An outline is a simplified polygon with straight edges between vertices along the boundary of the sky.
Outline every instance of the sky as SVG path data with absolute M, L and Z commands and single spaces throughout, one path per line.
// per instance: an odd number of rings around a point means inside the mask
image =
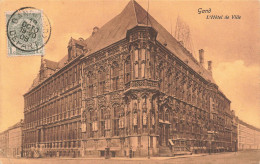
M 237 116 L 241 119 L 250 124 L 260 128 L 260 35 L 259 31 L 260 27 L 260 1 L 197 1 L 149 0 L 149 13 L 161 24 L 169 31 L 175 32 L 175 26 L 178 15 L 189 25 L 196 58 L 200 49 L 205 49 L 205 61 L 209 60 L 213 60 L 213 76 L 218 86 L 231 101 L 231 109 L 235 110 Z M 85 39 L 91 35 L 93 27 L 98 26 L 99 28 L 122 11 L 129 1 L 127 0 L 106 1 L 70 0 L 0 0 L 0 107 L 0 132 L 11 126 L 23 118 L 24 103 L 23 100 L 23 94 L 27 92 L 36 76 L 39 72 L 41 56 L 8 57 L 7 52 L 7 44 L 5 12 L 10 11 L 14 11 L 22 7 L 28 6 L 43 10 L 43 11 L 50 21 L 52 29 L 51 38 L 45 46 L 45 54 L 44 58 L 51 60 L 57 61 L 67 55 L 67 47 L 70 37 L 77 39 L 81 37 Z M 205 19 L 207 15 L 240 15 L 241 19 L 236 20 L 232 19 L 222 20 Z M 148 0 L 136 0 L 143 8 L 148 9 Z M 198 14 L 199 7 L 206 10 L 211 9 L 211 13 L 205 14 Z

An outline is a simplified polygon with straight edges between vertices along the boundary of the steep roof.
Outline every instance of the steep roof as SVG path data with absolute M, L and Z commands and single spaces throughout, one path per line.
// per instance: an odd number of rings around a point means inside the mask
M 87 46 L 91 51 L 91 53 L 95 52 L 125 38 L 127 30 L 128 30 L 136 26 L 137 24 L 136 16 L 133 2 L 131 0 L 122 12 L 104 25 L 93 35 L 92 35 L 87 39 L 85 41 L 87 45 Z
M 238 123 L 248 127 L 249 128 L 260 132 L 260 128 L 258 128 L 254 126 L 249 124 L 238 118 Z
M 57 62 L 46 59 L 44 59 L 45 63 L 47 68 L 54 70 L 58 69 L 58 67 L 59 63 Z
M 210 72 L 206 70 L 203 66 L 199 64 L 196 60 L 173 36 L 159 23 L 149 14 L 147 14 L 147 11 L 140 6 L 135 0 L 131 0 L 119 15 L 115 16 L 115 17 L 105 24 L 94 34 L 85 40 L 76 40 L 71 38 L 69 44 L 74 44 L 76 43 L 90 50 L 88 54 L 91 54 L 100 50 L 104 48 L 125 38 L 127 31 L 137 26 L 149 26 L 154 28 L 158 32 L 157 37 L 157 41 L 162 44 L 167 43 L 166 48 L 179 58 L 179 59 L 183 61 L 190 67 L 204 78 L 211 81 L 212 83 L 216 83 L 215 82 Z M 49 68 L 53 70 L 61 68 L 65 66 L 65 61 L 66 63 L 69 55 L 65 55 L 59 62 L 56 62 L 45 59 L 47 68 Z M 37 77 L 34 83 L 38 84 L 39 81 Z
M 13 125 L 8 128 L 8 130 L 9 130 L 23 126 L 23 120 L 21 119 L 20 121 Z
M 180 60 L 185 61 L 185 63 L 195 71 L 197 72 L 203 77 L 207 80 L 209 80 L 214 83 L 215 83 L 210 72 L 197 62 L 195 58 L 159 23 L 148 13 L 148 21 L 147 18 L 147 11 L 140 6 L 135 0 L 131 0 L 120 14 L 115 17 L 100 28 L 99 31 L 92 35 L 87 39 L 85 41 L 89 50 L 90 49 L 92 54 L 93 53 L 125 38 L 128 30 L 136 26 L 140 26 L 147 25 L 152 27 L 158 32 L 157 36 L 157 40 L 162 44 L 167 43 L 166 48 L 179 58 Z

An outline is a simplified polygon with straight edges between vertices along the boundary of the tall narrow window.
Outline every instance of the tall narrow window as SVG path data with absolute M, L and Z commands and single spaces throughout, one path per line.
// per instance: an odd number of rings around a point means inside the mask
M 164 112 L 163 113 L 163 108 L 161 108 L 159 112 L 159 119 L 162 120 L 163 120 L 163 116 Z
M 112 67 L 111 74 L 112 74 L 111 78 L 112 76 L 112 88 L 114 91 L 119 89 L 119 66 L 117 62 L 113 62 Z
M 119 106 L 115 106 L 114 109 L 114 136 L 118 136 L 119 134 Z
M 99 89 L 99 94 L 104 94 L 105 92 L 105 85 L 106 73 L 104 68 L 102 67 L 100 67 L 99 72 L 99 87 L 98 91 Z
M 125 64 L 125 81 L 126 83 L 130 81 L 131 79 L 131 64 L 130 57 L 129 55 L 126 59 Z
M 90 70 L 90 72 L 88 72 L 87 77 L 87 87 L 88 85 L 87 89 L 88 87 L 88 97 L 93 97 L 94 93 L 93 84 L 93 74 Z
M 89 88 L 89 97 L 93 97 L 94 89 L 93 90 L 93 85 L 90 85 Z
M 138 78 L 139 70 L 137 69 L 139 69 L 138 65 L 139 59 L 138 51 L 139 52 L 137 49 L 134 51 L 134 60 L 135 58 L 134 63 L 134 72 L 135 78 Z
M 124 115 L 122 113 L 119 120 L 119 128 L 124 128 L 125 126 Z
M 138 78 L 138 63 L 135 63 L 134 67 L 135 77 L 136 78 Z
M 169 111 L 168 108 L 165 112 L 165 121 L 169 121 Z
M 172 90 L 171 88 L 172 86 L 172 79 L 171 81 L 172 77 L 172 72 L 170 67 L 167 71 L 166 75 L 167 77 L 167 90 L 168 94 L 170 94 Z
M 138 50 L 137 48 L 134 52 L 134 56 L 135 62 L 138 62 L 139 57 L 138 54 Z
M 72 82 L 72 78 L 73 70 L 71 68 L 68 73 L 69 74 L 68 77 L 69 75 L 68 80 L 68 81 L 69 86 Z
M 141 74 L 142 78 L 145 78 L 145 61 L 143 61 L 141 65 Z
M 105 125 L 105 130 L 107 131 L 111 129 L 111 122 L 110 118 L 111 120 L 110 113 L 110 108 L 108 108 L 104 111 L 103 115 L 104 113 Z
M 133 123 L 134 129 L 134 133 L 138 133 L 138 116 L 136 110 L 133 114 Z
M 64 87 L 68 86 L 67 85 L 67 81 L 68 83 L 67 79 L 68 81 L 67 74 L 68 76 L 67 71 L 64 75 L 64 79 L 65 77 L 64 82 Z
M 90 133 L 90 137 L 92 137 L 96 136 L 96 134 L 98 130 L 98 124 L 97 119 L 98 113 L 97 115 L 97 110 L 91 109 L 90 112 L 90 117 L 91 119 L 90 122 L 91 120 L 90 125 L 90 130 L 89 128 Z
M 141 59 L 141 61 L 145 61 L 146 57 L 146 53 L 145 52 L 146 50 L 145 49 L 141 49 L 141 55 L 140 53 Z
M 143 112 L 143 125 L 146 126 L 147 124 L 147 113 L 145 112 Z

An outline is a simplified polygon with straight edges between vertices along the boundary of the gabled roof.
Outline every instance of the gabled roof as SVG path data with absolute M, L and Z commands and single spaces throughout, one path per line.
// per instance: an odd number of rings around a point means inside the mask
M 136 17 L 133 0 L 132 2 L 131 0 L 122 12 L 104 25 L 93 35 L 92 35 L 87 39 L 85 41 L 87 45 L 88 49 L 90 49 L 91 53 L 95 52 L 112 44 L 125 38 L 127 30 L 128 30 L 134 27 L 138 24 L 136 18 Z
M 55 70 L 59 68 L 58 65 L 60 64 L 57 62 L 46 59 L 44 59 L 46 66 L 45 64 L 46 68 L 53 70 Z
M 135 1 L 131 0 L 120 14 L 115 17 L 100 28 L 99 31 L 92 35 L 87 39 L 85 41 L 89 50 L 90 49 L 92 54 L 93 53 L 106 47 L 125 38 L 128 30 L 136 26 L 142 26 L 147 25 L 152 27 L 158 32 L 157 36 L 157 40 L 162 44 L 167 43 L 166 48 L 179 58 L 180 60 L 185 61 L 186 64 L 203 77 L 207 80 L 209 80 L 214 83 L 215 83 L 212 77 L 211 73 L 198 63 L 194 57 L 160 24 L 144 9 Z M 147 14 L 149 19 L 147 21 Z
M 91 51 L 86 54 L 92 54 L 110 45 L 126 38 L 127 31 L 137 26 L 147 26 L 152 27 L 158 32 L 157 37 L 157 41 L 162 44 L 167 43 L 166 48 L 175 55 L 181 60 L 204 78 L 210 82 L 215 83 L 210 72 L 197 62 L 195 58 L 160 24 L 149 14 L 147 14 L 147 11 L 140 6 L 135 0 L 131 0 L 119 15 L 118 15 L 112 19 L 104 25 L 95 33 L 85 40 L 76 40 L 71 37 L 69 44 L 78 44 Z M 58 68 L 58 69 L 64 67 L 68 59 L 68 55 L 66 55 L 58 62 L 56 62 L 45 59 L 47 67 L 54 70 Z M 36 84 L 39 80 L 36 78 Z
M 22 118 L 20 121 L 8 128 L 8 130 L 14 129 L 15 128 L 22 127 L 24 122 L 23 122 Z

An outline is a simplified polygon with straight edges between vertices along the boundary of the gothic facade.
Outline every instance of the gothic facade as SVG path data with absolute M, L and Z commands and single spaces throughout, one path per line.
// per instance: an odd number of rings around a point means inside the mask
M 24 95 L 25 105 L 24 151 L 26 156 L 104 156 L 108 149 L 111 156 L 146 156 L 171 155 L 190 152 L 194 153 L 232 151 L 232 121 L 233 117 L 230 107 L 230 101 L 219 89 L 212 77 L 211 62 L 208 63 L 208 69 L 204 69 L 204 51 L 200 50 L 200 58 L 199 62 L 151 16 L 135 1 L 131 1 L 119 15 L 100 28 L 95 27 L 91 37 L 85 40 L 81 38 L 77 40 L 71 38 L 68 47 L 68 55 L 59 62 L 53 62 L 43 58 L 40 71 L 31 89 Z

